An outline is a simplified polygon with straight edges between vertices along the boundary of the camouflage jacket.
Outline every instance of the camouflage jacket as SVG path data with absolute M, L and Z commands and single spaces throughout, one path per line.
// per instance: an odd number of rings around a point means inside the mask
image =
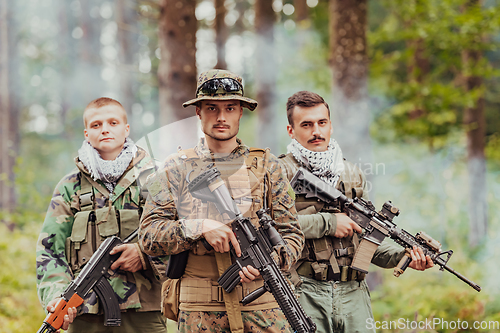
M 329 237 L 335 233 L 336 227 L 336 220 L 335 215 L 323 212 L 339 212 L 336 209 L 332 210 L 312 197 L 307 199 L 303 196 L 297 196 L 296 200 L 296 204 L 298 212 L 298 220 L 307 240 L 318 239 L 325 237 Z M 353 196 L 352 189 L 356 189 L 357 195 L 368 201 L 368 193 L 366 189 L 366 178 L 360 169 L 351 163 L 344 160 L 344 171 L 340 178 L 339 185 L 341 181 L 345 186 L 345 194 L 349 197 Z M 391 268 L 395 267 L 404 254 L 404 249 L 389 242 L 383 242 L 375 252 L 371 262 L 380 267 L 387 268 Z M 296 160 L 291 153 L 284 155 L 280 155 L 279 161 L 283 171 L 287 178 L 291 180 L 300 166 L 297 160 Z M 352 237 L 347 237 L 343 243 L 350 244 Z
M 186 157 L 180 153 L 176 153 L 167 158 L 162 172 L 148 181 L 149 195 L 142 214 L 139 236 L 139 242 L 145 253 L 154 256 L 176 254 L 196 247 L 198 242 L 202 237 L 202 227 L 203 219 L 189 218 L 189 210 L 184 209 L 193 199 L 187 188 L 185 180 L 190 164 L 185 162 Z M 287 242 L 287 246 L 282 246 L 277 249 L 282 269 L 287 270 L 300 257 L 304 244 L 304 237 L 297 222 L 293 198 L 289 194 L 290 185 L 287 179 L 283 177 L 280 166 L 276 157 L 270 154 L 268 169 L 270 177 L 273 214 L 274 219 L 277 223 L 276 228 Z M 222 159 L 229 160 L 247 157 L 251 150 L 238 139 L 239 146 L 230 154 Z M 210 153 L 203 140 L 193 149 L 202 161 L 207 158 L 213 161 L 218 160 Z M 255 211 L 250 213 L 255 215 Z
M 72 254 L 75 250 L 72 240 L 76 223 L 81 215 L 80 194 L 82 190 L 82 176 L 91 179 L 89 173 L 77 157 L 75 160 L 77 168 L 64 177 L 56 187 L 39 236 L 36 253 L 37 273 L 37 288 L 40 301 L 45 309 L 48 303 L 55 298 L 60 297 L 70 281 L 76 277 L 90 255 L 83 259 L 84 263 L 75 263 Z M 136 178 L 144 178 L 154 170 L 154 163 L 142 148 L 138 147 L 138 151 L 111 194 L 112 206 L 109 206 L 109 193 L 103 183 L 99 179 L 92 188 L 95 197 L 93 203 L 97 218 L 96 224 L 100 228 L 92 229 L 89 222 L 87 232 L 87 217 L 83 223 L 83 234 L 85 238 L 81 244 L 82 249 L 86 246 L 94 251 L 104 238 L 102 233 L 98 211 L 104 208 L 107 212 L 111 209 L 116 212 L 117 218 L 112 219 L 118 226 L 119 233 L 115 234 L 123 239 L 138 226 L 140 214 L 140 189 L 137 185 Z M 159 311 L 161 284 L 159 280 L 165 271 L 165 267 L 161 260 L 141 253 L 147 268 L 134 273 L 121 271 L 116 272 L 110 279 L 110 283 L 118 298 L 118 302 L 121 309 L 137 309 L 137 311 Z M 78 308 L 78 313 L 103 313 L 101 308 L 94 292 L 90 292 L 82 306 Z M 97 244 L 89 246 L 91 229 L 96 232 Z M 110 218 L 106 216 L 106 222 L 101 225 L 109 224 Z M 126 222 L 125 216 L 131 216 Z M 118 216 L 120 211 L 122 215 Z

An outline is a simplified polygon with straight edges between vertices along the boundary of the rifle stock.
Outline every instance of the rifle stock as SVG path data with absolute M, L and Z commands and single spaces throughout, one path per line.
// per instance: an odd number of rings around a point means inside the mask
M 402 229 L 392 222 L 393 218 L 399 215 L 400 211 L 389 201 L 384 204 L 380 212 L 377 212 L 373 204 L 361 198 L 351 199 L 304 168 L 300 168 L 290 182 L 296 194 L 305 195 L 306 198 L 315 198 L 331 205 L 337 205 L 341 211 L 345 213 L 365 231 L 359 247 L 354 256 L 351 268 L 367 273 L 368 267 L 375 251 L 385 238 L 389 237 L 408 251 L 393 271 L 396 278 L 403 273 L 411 262 L 409 251 L 415 246 L 420 247 L 425 255 L 429 255 L 433 262 L 439 266 L 441 270 L 446 270 L 456 276 L 477 291 L 481 291 L 481 287 L 454 270 L 447 265 L 453 251 L 441 251 L 441 244 L 423 231 L 413 235 Z M 441 256 L 447 255 L 446 260 Z

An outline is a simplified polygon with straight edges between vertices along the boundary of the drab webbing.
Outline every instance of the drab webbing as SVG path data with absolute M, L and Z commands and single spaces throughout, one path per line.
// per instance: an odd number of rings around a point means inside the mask
M 230 327 L 232 333 L 243 333 L 244 331 L 243 321 L 241 315 L 241 310 L 239 300 L 237 293 L 233 290 L 230 294 L 223 290 L 224 300 L 225 305 Z M 222 275 L 231 265 L 231 257 L 229 252 L 221 253 L 216 252 L 215 254 L 219 275 Z

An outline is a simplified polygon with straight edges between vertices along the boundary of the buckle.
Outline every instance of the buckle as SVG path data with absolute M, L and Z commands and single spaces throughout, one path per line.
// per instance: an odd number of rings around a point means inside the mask
M 91 206 L 94 200 L 93 194 L 94 193 L 91 192 L 80 195 L 80 210 L 83 207 Z
M 344 248 L 342 249 L 334 249 L 335 255 L 336 258 L 341 257 L 348 256 L 348 248 Z
M 212 301 L 219 302 L 224 302 L 223 291 L 222 287 L 218 285 L 212 285 L 211 290 L 212 291 L 211 294 Z

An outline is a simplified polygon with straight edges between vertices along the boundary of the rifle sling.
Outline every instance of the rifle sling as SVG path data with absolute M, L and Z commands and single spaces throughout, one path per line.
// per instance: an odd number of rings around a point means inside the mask
M 234 290 L 230 294 L 223 290 L 224 300 L 225 305 L 230 327 L 232 333 L 243 333 L 244 331 L 243 321 L 242 321 L 240 304 L 239 299 L 237 294 Z M 222 275 L 231 265 L 231 256 L 229 252 L 221 253 L 216 252 L 215 254 L 219 275 Z

